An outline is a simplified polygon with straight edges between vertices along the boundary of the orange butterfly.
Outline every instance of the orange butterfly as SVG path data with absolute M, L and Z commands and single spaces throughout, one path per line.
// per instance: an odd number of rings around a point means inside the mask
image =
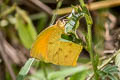
M 75 66 L 80 53 L 83 47 L 82 45 L 77 44 L 70 41 L 65 42 L 59 39 L 61 39 L 61 34 L 65 33 L 64 32 L 64 28 L 65 24 L 63 22 L 59 21 L 57 21 L 56 24 L 51 26 L 47 28 L 39 34 L 35 42 L 34 42 L 31 50 L 30 53 L 31 56 L 37 59 L 42 60 L 46 62 L 55 64 L 59 65 L 70 66 Z

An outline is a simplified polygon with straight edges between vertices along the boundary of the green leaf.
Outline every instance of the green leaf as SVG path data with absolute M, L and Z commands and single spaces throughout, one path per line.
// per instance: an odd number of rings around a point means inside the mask
M 118 80 L 118 79 L 115 75 L 109 74 L 108 77 L 112 80 Z
M 79 22 L 80 18 L 84 16 L 84 13 L 82 11 L 81 12 L 79 8 L 76 9 L 77 11 L 77 13 L 75 13 L 75 9 L 72 10 L 72 13 L 69 15 L 68 20 L 68 21 L 65 26 L 65 33 L 75 33 L 77 28 L 79 27 Z
M 69 33 L 69 35 L 67 34 L 63 34 L 61 35 L 62 41 L 64 39 L 66 41 L 71 41 L 78 44 L 83 42 L 81 41 L 83 40 L 81 40 L 77 38 L 76 39 L 76 35 L 72 33 Z
M 23 45 L 27 48 L 31 48 L 31 46 L 33 42 L 36 38 L 37 34 L 33 25 L 31 21 L 27 15 L 26 14 L 25 12 L 21 12 L 24 13 L 22 14 L 18 14 L 17 12 L 16 17 L 16 28 L 18 32 L 18 34 Z M 24 16 L 23 14 L 25 14 Z
M 118 67 L 114 65 L 108 65 L 106 66 L 105 66 L 103 70 L 99 70 L 98 72 L 102 80 L 106 80 L 106 78 L 109 78 L 111 80 L 118 80 L 116 74 L 116 73 L 120 72 L 118 71 Z
M 45 78 L 43 70 L 41 70 L 43 69 L 39 70 L 33 74 L 29 76 L 28 77 L 29 80 L 46 80 L 46 78 Z
M 24 78 L 27 74 L 29 71 L 31 66 L 34 61 L 34 58 L 30 58 L 21 69 L 17 77 L 17 80 L 24 80 Z
M 86 76 L 88 75 L 88 71 L 84 70 L 86 71 L 79 72 L 71 76 L 70 80 L 85 80 Z
M 88 70 L 88 67 L 84 66 L 80 65 L 82 66 L 72 68 L 68 68 L 64 70 L 52 72 L 48 75 L 48 79 L 51 80 L 56 80 L 60 78 L 62 78 L 62 79 L 66 77 L 76 73 L 79 72 L 83 71 L 84 70 Z
M 113 65 L 114 66 L 111 65 L 109 65 L 105 67 L 103 71 L 107 73 L 118 72 L 118 67 Z

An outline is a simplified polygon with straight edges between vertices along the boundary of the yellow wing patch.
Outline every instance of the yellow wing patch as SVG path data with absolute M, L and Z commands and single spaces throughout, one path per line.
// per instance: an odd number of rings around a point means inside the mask
M 37 39 L 34 43 L 30 52 L 30 54 L 31 56 L 40 60 L 42 60 L 46 62 L 48 62 L 59 65 L 70 66 L 75 66 L 79 55 L 83 47 L 82 45 L 79 45 L 75 43 L 71 42 L 64 42 L 60 40 L 61 36 L 62 33 L 63 35 L 64 31 L 64 26 L 62 22 L 58 21 L 56 24 L 46 29 L 42 32 L 41 32 L 37 38 Z
M 35 42 L 34 43 L 30 52 L 30 55 L 35 58 L 43 60 L 43 59 L 47 59 L 47 55 L 46 52 L 47 54 L 47 49 L 49 38 L 54 30 L 57 30 L 55 29 L 56 27 L 57 26 L 52 26 L 48 28 L 39 34 Z

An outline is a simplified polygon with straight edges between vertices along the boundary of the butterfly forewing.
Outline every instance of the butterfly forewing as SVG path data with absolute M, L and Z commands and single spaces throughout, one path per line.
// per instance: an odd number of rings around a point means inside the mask
M 47 62 L 47 48 L 49 39 L 53 31 L 56 30 L 55 27 L 56 26 L 52 26 L 48 28 L 41 32 L 38 36 L 35 42 L 33 43 L 30 53 L 31 56 L 40 60 L 46 60 Z

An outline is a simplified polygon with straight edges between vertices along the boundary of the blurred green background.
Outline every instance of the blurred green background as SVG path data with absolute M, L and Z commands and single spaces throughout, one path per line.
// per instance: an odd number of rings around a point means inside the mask
M 56 20 L 62 17 L 70 14 L 71 12 L 72 5 L 79 5 L 79 1 L 77 0 L 63 0 L 61 3 L 60 0 L 0 0 L 0 80 L 16 80 L 16 76 L 17 76 L 21 68 L 30 57 L 29 52 L 33 42 L 34 42 L 38 34 L 52 23 L 54 24 Z M 118 50 L 120 47 L 120 9 L 119 4 L 120 6 L 120 0 L 116 0 L 115 2 L 112 0 L 105 0 L 107 2 L 102 2 L 103 0 L 85 0 L 85 2 L 87 6 L 90 11 L 93 21 L 92 33 L 93 39 L 94 51 L 99 54 L 100 59 L 98 64 L 102 64 L 106 58 L 107 59 L 110 55 L 113 55 L 114 51 L 114 50 Z M 83 49 L 83 50 L 79 57 L 78 61 L 78 65 L 75 67 L 70 67 L 60 66 L 48 63 L 45 63 L 38 60 L 35 60 L 30 70 L 28 75 L 25 78 L 25 80 L 86 80 L 88 77 L 88 75 L 92 74 L 92 68 L 89 56 L 87 50 Z M 101 73 L 100 76 L 105 77 L 101 79 L 104 80 L 119 80 L 120 78 L 120 74 L 117 74 L 117 77 L 113 76 L 109 70 L 114 69 L 113 73 L 114 73 L 115 69 L 117 73 L 116 67 L 112 66 L 112 67 L 109 66 L 114 65 L 115 65 L 116 61 L 107 66 L 108 70 L 104 69 L 104 74 L 101 70 L 99 73 Z M 80 33 L 84 34 L 86 31 L 86 23 L 84 18 L 80 20 L 80 25 L 77 31 L 77 33 L 81 39 L 86 42 L 84 38 L 86 37 Z M 116 60 L 117 61 L 117 65 L 119 68 L 120 64 L 120 59 L 118 56 Z

